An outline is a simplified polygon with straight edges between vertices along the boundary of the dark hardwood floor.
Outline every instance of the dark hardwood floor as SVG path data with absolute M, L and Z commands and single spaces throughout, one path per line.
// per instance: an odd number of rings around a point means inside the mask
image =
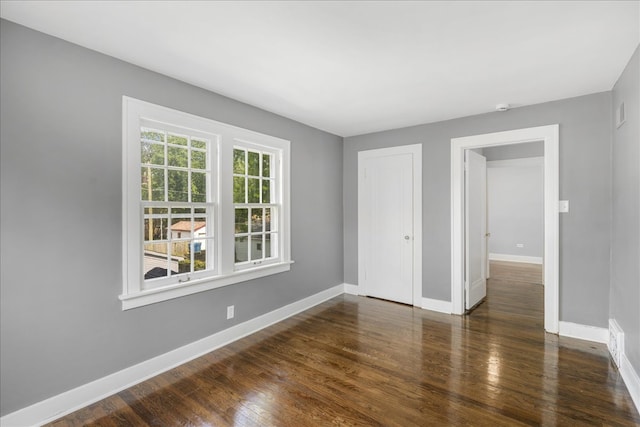
M 573 426 L 592 425 L 629 426 L 640 425 L 640 417 L 604 345 L 543 333 L 543 288 L 533 266 L 493 263 L 487 300 L 467 317 L 445 315 L 376 299 L 342 295 L 305 312 L 53 422 L 54 426 L 100 425 L 105 426 L 323 426 L 327 425 L 392 426 L 444 426 L 448 425 L 499 426 L 537 425 L 552 426 Z

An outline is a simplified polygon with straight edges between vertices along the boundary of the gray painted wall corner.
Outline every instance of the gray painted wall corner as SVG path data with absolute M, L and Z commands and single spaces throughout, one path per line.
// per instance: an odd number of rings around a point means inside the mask
M 342 173 L 335 167 L 342 162 L 342 138 L 118 60 L 1 19 L 0 24 L 0 101 L 1 245 L 0 376 L 1 416 L 215 333 L 343 282 Z M 291 214 L 293 266 L 292 271 L 123 312 L 117 296 L 121 293 L 121 96 L 125 95 L 278 137 L 291 140 Z M 236 319 L 227 322 L 225 315 L 226 305 L 236 305 Z
M 625 333 L 625 353 L 636 372 L 640 374 L 640 151 L 640 47 L 638 47 L 613 88 L 613 97 L 612 114 L 614 118 L 621 103 L 625 104 L 626 122 L 619 127 L 613 124 L 612 159 L 612 227 L 610 309 L 610 317 L 616 320 Z

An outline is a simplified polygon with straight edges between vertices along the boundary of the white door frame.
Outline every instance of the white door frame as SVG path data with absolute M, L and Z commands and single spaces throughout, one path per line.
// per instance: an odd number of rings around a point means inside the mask
M 547 332 L 558 333 L 559 323 L 559 219 L 558 215 L 559 185 L 559 124 L 456 138 L 451 138 L 451 241 L 452 245 L 451 262 L 451 283 L 452 313 L 460 315 L 464 314 L 464 161 L 464 151 L 468 149 L 499 146 L 539 141 L 544 141 L 544 327 Z
M 413 166 L 413 239 L 414 243 L 413 254 L 413 272 L 412 276 L 413 290 L 413 306 L 422 306 L 422 144 L 410 145 L 362 151 L 358 152 L 358 275 L 359 295 L 367 295 L 363 285 L 365 274 L 365 249 L 366 245 L 365 232 L 367 228 L 368 216 L 364 210 L 364 174 L 363 159 L 400 154 L 412 154 Z

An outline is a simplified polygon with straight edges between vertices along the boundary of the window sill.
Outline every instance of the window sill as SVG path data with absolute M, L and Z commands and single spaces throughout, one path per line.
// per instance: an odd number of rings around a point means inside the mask
M 145 290 L 140 292 L 120 295 L 119 298 L 122 302 L 122 309 L 127 310 L 172 299 L 229 285 L 275 274 L 288 271 L 293 261 L 284 261 L 279 263 L 266 265 L 245 270 L 236 271 L 230 274 L 193 280 L 187 283 L 183 283 L 160 288 Z

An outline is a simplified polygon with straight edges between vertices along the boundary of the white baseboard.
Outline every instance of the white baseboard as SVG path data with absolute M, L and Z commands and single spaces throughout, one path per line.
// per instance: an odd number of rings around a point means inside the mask
M 559 324 L 559 335 L 569 337 L 601 343 L 607 344 L 608 340 L 609 332 L 607 328 L 596 327 L 592 326 L 573 323 L 572 322 L 560 321 Z
M 344 293 L 352 295 L 360 295 L 358 291 L 360 286 L 351 284 L 345 283 L 344 283 Z
M 434 299 L 426 298 L 422 298 L 422 308 L 428 310 L 449 314 L 453 313 L 452 312 L 452 303 L 449 301 L 445 301 Z
M 638 411 L 640 411 L 640 378 L 638 374 L 624 353 L 621 356 L 621 365 L 619 370 L 626 386 Z
M 0 420 L 0 425 L 10 427 L 41 425 L 96 402 L 118 392 L 235 341 L 344 293 L 345 285 L 341 284 L 224 330 L 153 358 L 34 404 L 4 416 Z
M 500 261 L 516 262 L 525 263 L 539 264 L 543 264 L 543 257 L 526 256 L 518 255 L 505 254 L 489 253 L 489 260 Z

